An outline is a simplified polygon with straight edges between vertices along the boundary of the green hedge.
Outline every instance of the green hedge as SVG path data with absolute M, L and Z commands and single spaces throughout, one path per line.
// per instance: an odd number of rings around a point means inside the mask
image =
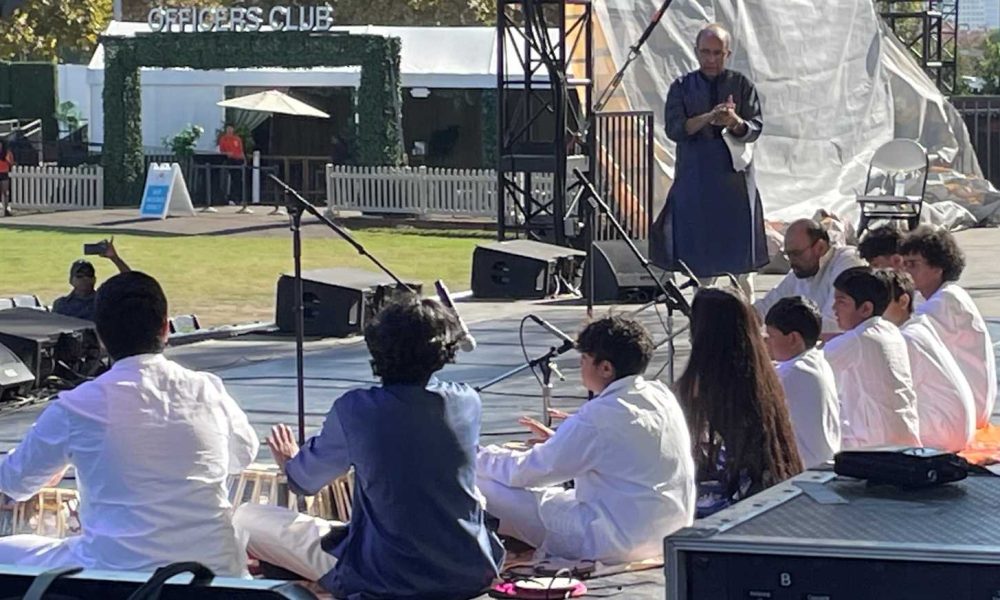
M 493 169 L 497 168 L 497 152 L 498 148 L 497 131 L 497 111 L 498 103 L 496 90 L 492 89 L 482 90 L 481 105 L 482 149 L 482 157 L 484 168 Z
M 0 63 L 0 105 L 9 105 L 9 108 L 0 108 L 0 119 L 41 119 L 43 127 L 43 139 L 49 142 L 58 138 L 58 124 L 55 118 L 58 103 L 57 98 L 58 87 L 56 66 L 52 63 L 38 62 L 20 62 L 18 63 Z
M 0 62 L 0 105 L 11 105 L 10 96 L 10 63 Z M 9 109 L 3 106 L 0 106 L 0 119 L 11 118 L 8 114 Z
M 210 33 L 166 33 L 138 35 L 132 38 L 105 37 L 100 40 L 105 50 L 104 123 L 105 205 L 135 205 L 139 202 L 144 182 L 141 130 L 139 67 L 215 69 L 227 68 L 361 66 L 361 78 L 356 101 L 358 117 L 358 163 L 365 165 L 400 165 L 403 155 L 401 124 L 400 39 L 371 35 L 317 34 L 298 32 L 214 32 Z

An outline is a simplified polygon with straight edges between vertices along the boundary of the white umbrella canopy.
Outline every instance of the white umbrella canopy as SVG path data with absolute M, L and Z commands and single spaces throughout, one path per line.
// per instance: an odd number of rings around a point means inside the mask
M 254 111 L 321 118 L 330 118 L 329 114 L 277 90 L 270 90 L 218 102 L 218 106 Z

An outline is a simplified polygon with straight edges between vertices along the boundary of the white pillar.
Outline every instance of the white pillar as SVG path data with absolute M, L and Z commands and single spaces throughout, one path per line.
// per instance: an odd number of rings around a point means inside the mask
M 260 150 L 254 150 L 252 154 L 252 163 L 253 167 L 252 174 L 252 204 L 260 204 L 261 181 L 260 174 Z

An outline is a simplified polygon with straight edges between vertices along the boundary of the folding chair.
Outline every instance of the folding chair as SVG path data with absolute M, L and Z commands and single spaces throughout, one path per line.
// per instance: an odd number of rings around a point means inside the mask
M 872 157 L 863 194 L 856 197 L 860 212 L 860 219 L 857 235 L 861 236 L 872 219 L 905 220 L 911 230 L 918 227 L 929 168 L 929 161 L 925 149 L 917 142 L 905 139 L 895 139 L 881 146 Z

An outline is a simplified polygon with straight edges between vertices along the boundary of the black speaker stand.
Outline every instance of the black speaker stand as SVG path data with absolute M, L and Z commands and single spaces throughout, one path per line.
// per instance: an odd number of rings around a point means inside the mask
M 660 293 L 656 299 L 632 314 L 634 315 L 651 306 L 663 302 L 667 309 L 666 332 L 667 338 L 656 345 L 657 349 L 666 343 L 668 347 L 669 382 L 674 383 L 674 362 L 675 350 L 674 339 L 685 330 L 673 331 L 673 313 L 677 312 L 690 317 L 690 305 L 672 280 L 662 280 L 656 276 L 652 268 L 652 264 L 637 248 L 613 212 L 581 170 L 574 167 L 573 173 L 581 187 L 581 193 L 585 194 L 595 216 L 590 220 L 592 224 L 596 219 L 596 213 L 599 212 L 605 216 L 624 241 L 631 252 L 658 287 Z M 593 269 L 594 244 L 592 228 L 588 253 L 591 258 L 588 267 L 591 271 L 588 299 L 588 313 L 592 313 L 592 301 L 594 284 Z

